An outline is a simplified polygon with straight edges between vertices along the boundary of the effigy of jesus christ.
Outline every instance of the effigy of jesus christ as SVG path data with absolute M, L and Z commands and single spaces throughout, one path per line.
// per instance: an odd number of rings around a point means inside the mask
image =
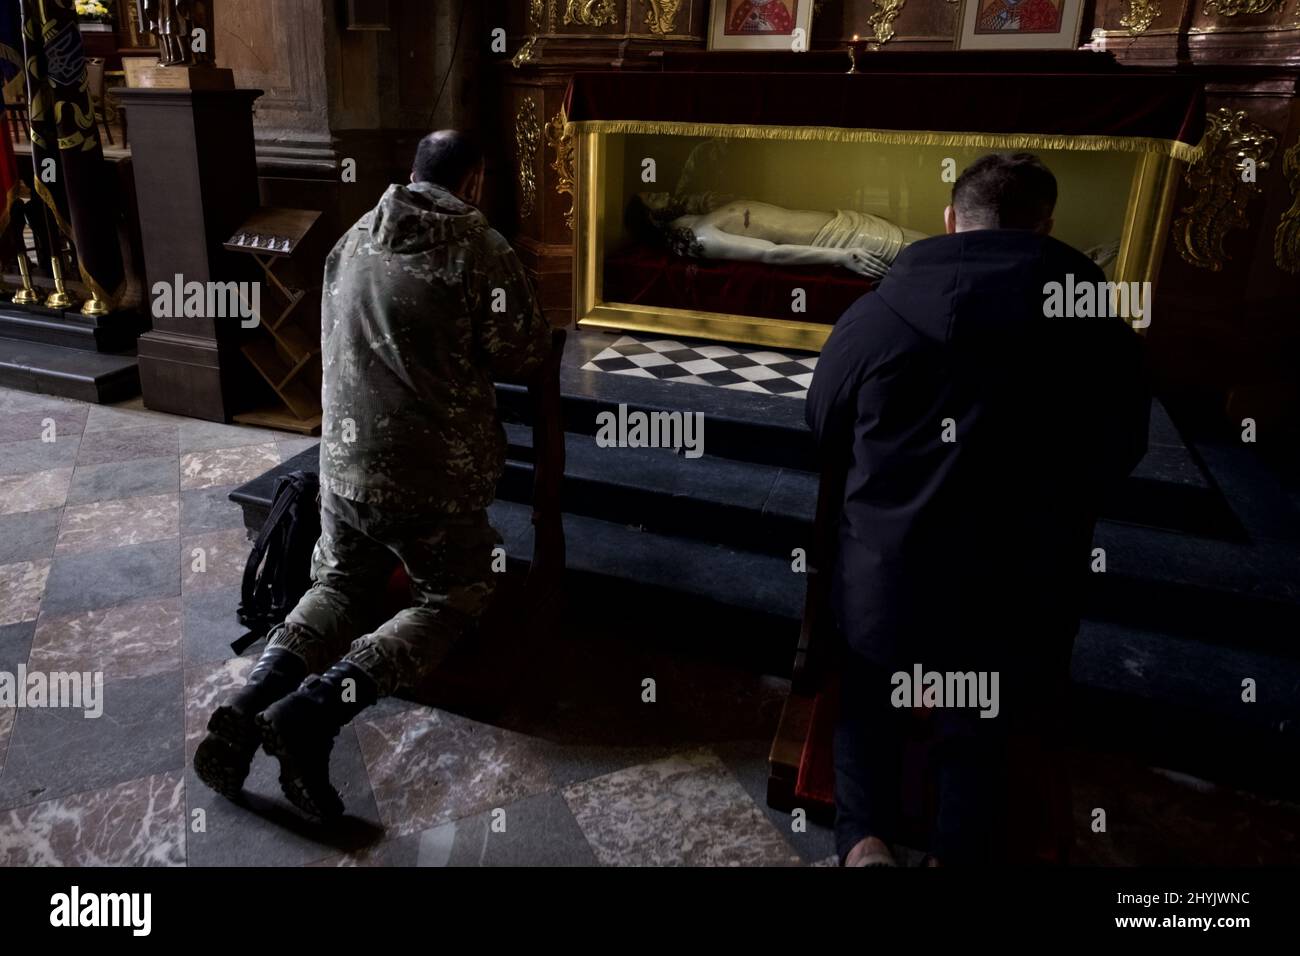
M 873 214 L 850 210 L 826 211 L 796 210 L 748 199 L 733 200 L 705 212 L 672 216 L 674 202 L 662 194 L 643 194 L 640 198 L 671 249 L 678 254 L 711 259 L 751 261 L 789 265 L 835 265 L 871 278 L 882 278 L 903 248 L 927 235 L 900 226 Z

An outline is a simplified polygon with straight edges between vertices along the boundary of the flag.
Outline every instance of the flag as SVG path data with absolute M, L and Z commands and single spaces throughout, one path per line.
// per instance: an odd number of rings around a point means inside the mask
M 76 247 L 81 279 L 99 298 L 114 308 L 125 289 L 125 273 L 118 239 L 116 185 L 108 177 L 90 95 L 86 59 L 72 0 L 21 0 L 35 190 L 45 202 L 62 233 Z
M 0 105 L 20 101 L 25 85 L 25 73 L 22 54 L 21 25 L 17 0 L 0 0 Z M 7 232 L 19 182 L 17 163 L 7 123 L 0 123 L 0 237 Z

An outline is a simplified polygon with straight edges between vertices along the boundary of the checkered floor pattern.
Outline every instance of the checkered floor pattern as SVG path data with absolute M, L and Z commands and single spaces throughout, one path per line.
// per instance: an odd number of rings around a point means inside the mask
M 597 371 L 805 399 L 818 356 L 802 353 L 784 353 L 738 346 L 699 342 L 687 344 L 679 341 L 648 337 L 622 336 L 581 367 L 585 370 Z

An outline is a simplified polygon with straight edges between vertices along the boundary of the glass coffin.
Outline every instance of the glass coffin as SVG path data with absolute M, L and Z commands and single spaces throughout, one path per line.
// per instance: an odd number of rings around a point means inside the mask
M 575 300 L 579 325 L 818 350 L 844 308 L 871 288 L 906 244 L 941 232 L 954 178 L 971 161 L 992 150 L 1032 150 L 1055 172 L 1060 188 L 1054 235 L 1093 256 L 1115 281 L 1153 281 L 1180 163 L 1195 158 L 1203 108 L 1199 89 L 1183 77 L 1091 76 L 748 74 L 578 74 L 570 89 L 569 108 L 577 155 Z M 1080 115 L 1059 116 L 1052 107 L 1073 83 L 1101 98 Z M 890 98 L 905 91 L 914 108 L 902 111 Z

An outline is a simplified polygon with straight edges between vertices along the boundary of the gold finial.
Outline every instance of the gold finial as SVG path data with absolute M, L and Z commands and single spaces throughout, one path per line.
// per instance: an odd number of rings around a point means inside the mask
M 62 254 L 60 250 L 54 250 L 51 256 L 51 263 L 55 286 L 55 290 L 46 300 L 46 307 L 54 309 L 66 309 L 75 304 L 73 298 L 66 290 L 63 277 L 62 262 Z
M 30 305 L 39 303 L 39 297 L 32 282 L 29 263 L 25 252 L 20 252 L 18 257 L 19 263 L 19 269 L 23 284 L 23 288 L 14 295 L 13 302 L 18 305 Z

